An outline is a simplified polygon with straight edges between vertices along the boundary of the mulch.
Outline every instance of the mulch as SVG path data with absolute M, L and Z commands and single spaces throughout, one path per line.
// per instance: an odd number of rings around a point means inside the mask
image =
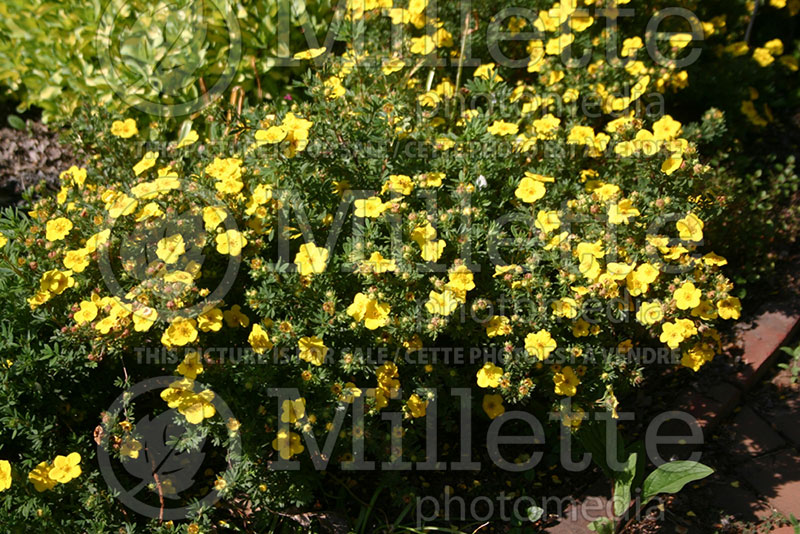
M 19 130 L 8 127 L 0 129 L 0 208 L 19 204 L 23 192 L 38 185 L 43 181 L 51 188 L 57 188 L 58 176 L 64 170 L 75 164 L 75 159 L 69 147 L 63 144 L 56 133 L 40 122 L 28 121 L 26 130 Z

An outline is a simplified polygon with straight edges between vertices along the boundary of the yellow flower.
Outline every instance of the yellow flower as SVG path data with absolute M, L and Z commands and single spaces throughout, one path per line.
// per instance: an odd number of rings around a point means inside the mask
M 716 309 L 711 302 L 702 299 L 699 305 L 692 309 L 691 314 L 694 317 L 699 317 L 705 320 L 714 320 L 718 318 L 718 313 Z
M 205 229 L 210 232 L 214 230 L 221 223 L 227 218 L 227 210 L 222 206 L 210 206 L 203 208 L 203 217 Z
M 336 76 L 332 76 L 323 83 L 325 88 L 324 92 L 327 99 L 332 100 L 339 98 L 345 95 L 347 89 L 343 86 L 340 78 Z
M 373 330 L 386 325 L 389 321 L 390 306 L 386 303 L 382 303 L 362 293 L 357 293 L 352 304 L 347 309 L 347 314 L 352 317 L 358 322 L 364 322 L 366 328 Z
M 435 50 L 436 44 L 434 40 L 429 35 L 425 35 L 420 37 L 410 39 L 411 43 L 410 52 L 413 54 L 425 55 L 429 54 Z
M 703 233 L 704 223 L 695 215 L 690 213 L 685 217 L 676 222 L 676 226 L 679 232 L 679 236 L 682 240 L 700 242 L 703 238 Z
M 759 47 L 754 50 L 752 57 L 761 67 L 766 67 L 770 65 L 774 62 L 774 57 L 767 48 Z
M 40 280 L 40 291 L 44 293 L 59 295 L 65 290 L 74 286 L 75 281 L 72 277 L 72 271 L 67 271 L 52 270 L 45 272 Z
M 608 211 L 609 223 L 614 224 L 628 224 L 630 218 L 641 215 L 640 214 L 639 210 L 633 206 L 633 202 L 628 199 L 623 199 L 616 203 L 612 203 L 609 207 Z
M 199 137 L 198 133 L 194 130 L 190 130 L 184 137 L 179 140 L 176 146 L 177 149 L 183 148 L 191 145 L 198 141 Z
M 399 58 L 394 58 L 392 59 L 384 60 L 383 64 L 382 69 L 383 74 L 388 76 L 393 73 L 401 70 L 405 66 L 405 62 Z
M 162 335 L 161 341 L 166 347 L 177 346 L 184 346 L 197 340 L 198 333 L 196 327 L 196 321 L 193 319 L 179 318 L 174 320 Z
M 640 265 L 633 271 L 629 273 L 626 278 L 626 284 L 631 295 L 634 296 L 639 296 L 647 293 L 650 284 L 656 280 L 660 273 L 658 269 L 648 263 L 645 263 Z
M 215 238 L 216 244 L 216 250 L 221 254 L 225 254 L 233 256 L 239 256 L 243 247 L 247 246 L 247 239 L 237 230 L 231 229 L 222 234 L 218 234 Z
M 283 141 L 286 137 L 288 132 L 283 126 L 272 126 L 265 130 L 257 130 L 255 134 L 255 138 L 257 145 L 270 144 L 275 144 Z
M 717 302 L 717 310 L 721 318 L 726 320 L 731 319 L 735 320 L 740 318 L 741 306 L 740 300 L 735 297 L 728 297 Z
M 503 400 L 501 394 L 487 394 L 483 396 L 482 406 L 485 412 L 491 419 L 495 419 L 497 416 L 502 415 L 505 411 L 503 404 Z
M 685 338 L 685 330 L 684 326 L 676 321 L 677 322 L 667 322 L 662 325 L 662 332 L 660 336 L 660 341 L 667 344 L 671 348 L 675 350 Z
M 73 250 L 67 251 L 63 260 L 64 266 L 68 269 L 78 273 L 83 272 L 90 262 L 89 253 L 86 249 L 79 249 L 77 250 Z
M 589 145 L 593 145 L 595 136 L 595 133 L 592 127 L 577 125 L 570 130 L 567 140 L 567 144 Z
M 525 339 L 525 348 L 528 353 L 542 361 L 546 360 L 549 356 L 557 347 L 557 342 L 553 339 L 548 331 L 542 329 L 535 333 L 529 333 Z
M 285 460 L 290 459 L 293 455 L 301 453 L 305 450 L 300 440 L 300 436 L 293 432 L 285 430 L 279 430 L 276 437 L 272 442 L 273 449 L 279 452 L 280 457 Z
M 223 314 L 219 308 L 213 307 L 207 307 L 197 318 L 199 329 L 204 332 L 214 331 L 215 332 L 220 330 L 222 326 Z
M 649 326 L 661 321 L 663 319 L 664 315 L 660 302 L 656 301 L 652 301 L 648 302 L 642 302 L 636 314 L 636 318 L 639 323 L 643 325 Z
M 358 217 L 375 218 L 379 217 L 388 206 L 388 204 L 384 204 L 380 198 L 376 196 L 373 196 L 366 199 L 359 199 L 355 200 L 355 215 Z
M 203 372 L 203 366 L 199 352 L 193 351 L 186 354 L 182 362 L 177 366 L 177 372 L 187 378 L 194 380 L 197 376 Z
M 285 129 L 287 133 L 286 138 L 288 145 L 284 152 L 287 157 L 294 157 L 297 153 L 305 150 L 307 146 L 309 130 L 314 125 L 311 121 L 295 116 L 293 112 L 289 112 L 285 116 L 280 126 Z
M 299 358 L 310 363 L 317 366 L 321 366 L 329 349 L 324 344 L 322 339 L 316 336 L 301 337 L 298 342 L 300 350 Z
M 702 257 L 702 261 L 707 265 L 716 266 L 723 266 L 728 264 L 727 260 L 723 257 L 711 252 Z
M 591 192 L 604 202 L 613 198 L 620 192 L 620 188 L 614 184 L 603 183 L 598 187 Z
M 250 215 L 258 212 L 261 217 L 260 207 L 267 203 L 272 197 L 272 187 L 267 184 L 259 184 L 253 189 L 251 197 L 246 206 L 245 214 Z
M 675 298 L 677 307 L 682 310 L 694 308 L 700 304 L 702 293 L 700 289 L 696 288 L 692 282 L 687 281 L 682 284 L 680 288 L 676 290 L 673 296 Z
M 220 182 L 228 181 L 233 182 L 239 182 L 242 174 L 242 159 L 232 157 L 226 158 L 215 157 L 214 160 L 204 168 L 204 172 Z
M 301 276 L 307 276 L 313 274 L 318 274 L 325 271 L 329 255 L 329 251 L 326 248 L 318 247 L 313 243 L 301 245 L 294 261 Z
M 674 140 L 680 133 L 682 128 L 681 122 L 674 120 L 670 115 L 666 115 L 654 123 L 652 127 L 654 139 L 664 141 Z
M 250 323 L 249 317 L 241 311 L 241 306 L 237 304 L 231 307 L 230 309 L 223 312 L 223 317 L 227 325 L 231 328 L 241 327 L 246 328 Z
M 420 246 L 422 259 L 428 261 L 437 261 L 443 252 L 446 245 L 443 239 L 436 241 L 437 232 L 429 222 L 424 225 L 415 227 L 411 234 L 410 238 Z
M 28 478 L 33 484 L 36 491 L 39 492 L 43 492 L 51 489 L 56 486 L 57 482 L 50 477 L 49 474 L 52 466 L 45 461 L 38 464 L 36 468 L 29 473 Z
M 499 386 L 501 378 L 503 374 L 503 369 L 488 361 L 476 374 L 477 380 L 477 385 L 482 388 L 493 388 Z
M 96 252 L 98 245 L 103 245 L 107 243 L 110 236 L 110 229 L 106 229 L 99 232 L 89 237 L 84 248 L 90 253 Z
M 669 176 L 676 170 L 680 167 L 683 162 L 682 158 L 678 156 L 672 155 L 663 162 L 660 170 Z
M 515 191 L 515 196 L 526 203 L 532 203 L 540 199 L 545 195 L 546 191 L 544 184 L 540 181 L 535 180 L 529 177 L 524 177 L 520 182 L 520 183 Z
M 281 407 L 281 421 L 285 423 L 294 423 L 301 420 L 305 417 L 306 409 L 306 403 L 305 399 L 301 397 L 301 398 L 294 400 L 284 400 Z
M 138 201 L 124 194 L 117 194 L 112 201 L 106 204 L 106 208 L 108 211 L 110 217 L 115 219 L 121 216 L 127 216 L 134 212 L 138 205 Z
M 561 372 L 554 374 L 553 378 L 554 384 L 554 392 L 559 395 L 569 396 L 570 397 L 575 395 L 577 391 L 577 387 L 581 382 L 570 366 L 566 366 L 561 369 Z
M 83 186 L 85 182 L 87 175 L 87 170 L 84 168 L 80 168 L 74 165 L 68 169 L 60 173 L 59 177 L 63 182 L 68 180 L 79 186 Z
M 552 211 L 540 210 L 538 213 L 534 224 L 538 229 L 547 234 L 561 227 L 561 222 L 558 215 L 558 211 Z
M 695 372 L 699 370 L 701 366 L 710 361 L 713 360 L 715 353 L 713 347 L 707 343 L 698 343 L 682 354 L 681 365 L 693 369 Z
M 494 316 L 486 323 L 486 332 L 488 337 L 504 336 L 510 334 L 512 331 L 510 324 L 509 318 L 505 316 Z
M 685 48 L 693 39 L 692 34 L 688 33 L 676 33 L 671 35 L 669 39 L 670 46 L 679 49 Z
M 458 306 L 458 300 L 452 291 L 446 289 L 441 293 L 431 290 L 429 294 L 429 299 L 424 306 L 429 313 L 446 316 L 450 315 Z
M 410 396 L 407 402 L 409 413 L 412 418 L 418 418 L 425 417 L 428 403 L 429 402 L 425 401 L 415 393 Z
M 567 34 L 562 34 L 547 41 L 545 48 L 545 53 L 548 55 L 560 55 L 564 49 L 570 45 L 575 40 L 575 35 L 571 33 L 565 33 Z
M 11 475 L 11 467 L 10 463 L 6 460 L 0 460 L 0 492 L 4 491 L 10 488 L 12 480 Z
M 476 68 L 473 74 L 473 77 L 482 79 L 499 81 L 503 79 L 496 74 L 496 65 L 493 63 L 485 63 Z
M 117 120 L 112 122 L 111 131 L 111 135 L 125 139 L 132 137 L 138 133 L 137 125 L 135 119 L 129 118 L 122 121 Z
M 66 456 L 57 455 L 53 462 L 53 466 L 50 470 L 48 476 L 53 480 L 60 483 L 66 483 L 81 475 L 80 463 L 81 459 L 79 453 L 73 452 Z
M 255 323 L 252 328 L 251 332 L 248 337 L 248 342 L 256 353 L 261 354 L 267 350 L 271 350 L 273 348 L 273 344 L 270 339 L 266 331 L 262 328 L 260 324 Z
M 321 55 L 326 52 L 327 48 L 325 47 L 319 47 L 300 52 L 294 54 L 294 59 L 301 60 L 310 60 L 315 58 Z
M 98 313 L 97 306 L 93 302 L 89 301 L 82 301 L 80 304 L 80 310 L 74 313 L 74 318 L 77 324 L 83 324 L 91 321 L 95 319 Z
M 49 241 L 58 241 L 64 239 L 74 226 L 72 222 L 68 219 L 63 217 L 60 217 L 55 219 L 51 220 L 46 223 L 46 239 Z
M 158 314 L 156 310 L 149 307 L 145 306 L 140 308 L 133 313 L 134 330 L 138 332 L 143 332 L 149 330 L 158 318 Z
M 475 287 L 473 274 L 467 266 L 462 264 L 451 270 L 448 274 L 449 281 L 446 285 L 447 287 L 457 294 L 474 289 Z
M 4 247 L 8 242 L 8 238 L 5 235 L 1 234 L 0 235 L 0 248 Z
M 644 46 L 644 44 L 641 38 L 637 36 L 633 37 L 627 38 L 623 41 L 623 45 L 620 54 L 623 57 L 627 57 L 633 54 Z
M 413 181 L 408 175 L 390 175 L 382 188 L 382 193 L 389 191 L 404 195 L 408 195 L 412 192 L 414 185 Z
M 148 151 L 139 162 L 134 165 L 133 170 L 136 176 L 138 176 L 155 165 L 158 156 L 158 152 Z
M 392 272 L 396 270 L 396 264 L 394 260 L 384 258 L 380 252 L 377 251 L 372 253 L 368 260 L 364 263 L 369 266 L 373 273 L 380 274 L 387 272 Z
M 429 91 L 419 95 L 417 99 L 421 106 L 426 107 L 435 108 L 439 104 L 441 100 L 438 94 L 434 91 Z
M 443 180 L 446 176 L 444 172 L 429 172 L 414 176 L 415 180 L 419 183 L 421 187 L 441 187 Z
M 515 124 L 500 120 L 495 120 L 486 130 L 493 135 L 501 136 L 514 135 L 518 134 L 518 126 Z
M 133 459 L 137 459 L 139 456 L 139 452 L 142 448 L 142 444 L 137 440 L 127 435 L 122 441 L 120 448 L 120 454 L 129 458 Z
M 171 236 L 163 238 L 157 242 L 156 256 L 167 264 L 173 264 L 177 262 L 180 256 L 185 253 L 185 245 L 184 240 L 181 234 L 175 234 Z
M 192 424 L 199 424 L 205 419 L 213 417 L 216 413 L 215 406 L 211 403 L 214 397 L 214 393 L 208 389 L 197 394 L 186 391 L 181 397 L 177 406 L 178 412 L 185 416 L 187 421 Z
M 151 218 L 163 217 L 164 213 L 158 204 L 154 202 L 150 202 L 143 207 L 136 216 L 135 220 L 138 222 L 144 221 Z
M 565 297 L 550 304 L 554 316 L 572 319 L 578 315 L 579 307 L 578 302 L 569 297 Z

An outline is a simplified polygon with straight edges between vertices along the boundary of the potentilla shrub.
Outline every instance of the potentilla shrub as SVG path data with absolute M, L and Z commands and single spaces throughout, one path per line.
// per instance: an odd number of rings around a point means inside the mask
M 739 318 L 740 304 L 724 271 L 726 260 L 703 245 L 705 224 L 727 216 L 718 205 L 701 201 L 709 167 L 700 160 L 695 141 L 718 133 L 720 116 L 712 111 L 701 124 L 683 124 L 659 108 L 659 92 L 685 82 L 680 71 L 646 62 L 639 40 L 628 41 L 627 56 L 643 56 L 622 66 L 596 57 L 587 68 L 565 69 L 558 56 L 571 41 L 558 33 L 558 12 L 543 22 L 548 38 L 529 47 L 537 59 L 509 85 L 496 64 L 453 71 L 423 66 L 422 55 L 455 47 L 446 33 L 410 37 L 405 45 L 412 60 L 351 50 L 315 63 L 304 79 L 305 99 L 279 101 L 268 107 L 210 112 L 200 133 L 187 121 L 177 139 L 164 136 L 170 126 L 148 126 L 94 109 L 72 127 L 87 156 L 85 165 L 64 170 L 60 192 L 36 202 L 23 229 L 6 224 L 4 248 L 13 275 L 27 284 L 26 306 L 34 316 L 58 325 L 53 341 L 86 355 L 71 364 L 91 369 L 107 406 L 81 406 L 98 417 L 77 427 L 83 455 L 60 449 L 34 459 L 10 434 L 2 480 L 12 481 L 6 509 L 35 492 L 84 488 L 109 525 L 129 521 L 120 507 L 96 505 L 113 501 L 93 459 L 95 442 L 123 465 L 145 458 L 150 446 L 138 430 L 142 415 L 175 409 L 174 423 L 187 429 L 178 450 L 197 450 L 207 437 L 217 445 L 242 444 L 236 452 L 214 458 L 197 491 L 179 487 L 166 475 L 142 491 L 158 510 L 166 494 L 191 503 L 213 487 L 224 498 L 222 507 L 191 507 L 192 527 L 264 528 L 275 509 L 336 505 L 331 484 L 368 499 L 382 483 L 401 509 L 415 496 L 431 491 L 426 478 L 402 471 L 353 476 L 353 461 L 422 462 L 429 458 L 427 421 L 440 418 L 440 460 L 459 460 L 462 413 L 482 431 L 507 411 L 530 411 L 545 418 L 550 438 L 564 425 L 575 430 L 597 411 L 617 417 L 620 394 L 641 384 L 646 365 L 696 372 L 720 352 L 719 322 Z M 152 398 L 111 403 L 129 385 L 165 374 L 174 376 Z M 330 452 L 309 451 L 309 438 L 341 437 Z M 599 41 L 588 19 L 577 23 L 577 42 Z M 5 376 L 12 389 L 24 376 L 11 354 Z M 536 489 L 517 486 L 515 491 L 533 494 L 554 481 L 539 474 Z M 470 453 L 490 464 L 482 435 Z M 668 47 L 673 59 L 688 45 L 684 35 Z M 532 451 L 523 448 L 511 464 L 527 466 Z M 315 61 L 324 50 L 308 50 L 297 57 Z M 647 348 L 663 356 L 652 362 L 640 357 Z M 585 98 L 597 99 L 596 114 L 584 109 Z

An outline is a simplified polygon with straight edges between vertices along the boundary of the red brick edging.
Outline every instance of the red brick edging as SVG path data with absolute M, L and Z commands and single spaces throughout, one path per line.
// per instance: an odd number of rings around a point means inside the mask
M 778 311 L 769 311 L 765 309 L 751 321 L 738 323 L 735 328 L 737 343 L 743 350 L 742 361 L 744 368 L 724 380 L 704 394 L 691 390 L 684 391 L 675 396 L 683 401 L 675 408 L 689 413 L 697 419 L 701 428 L 705 432 L 732 414 L 743 394 L 750 390 L 774 364 L 779 354 L 779 349 L 790 341 L 800 328 L 800 314 L 788 315 Z M 557 524 L 545 530 L 550 534 L 592 534 L 587 527 L 590 520 L 586 519 L 590 514 L 567 510 L 567 516 Z M 595 484 L 588 494 L 593 495 L 602 494 L 602 489 Z M 582 508 L 584 503 L 579 503 L 578 508 Z M 596 517 L 606 515 L 601 512 Z

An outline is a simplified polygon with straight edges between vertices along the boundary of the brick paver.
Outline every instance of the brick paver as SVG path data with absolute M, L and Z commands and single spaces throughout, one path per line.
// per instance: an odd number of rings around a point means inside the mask
M 784 378 L 774 384 L 786 390 L 783 404 L 760 415 L 746 405 L 730 421 L 729 417 L 746 392 L 752 388 L 774 365 L 780 347 L 785 345 L 800 325 L 800 317 L 776 311 L 767 311 L 758 316 L 755 320 L 738 328 L 738 344 L 743 350 L 742 360 L 744 369 L 727 377 L 721 377 L 722 381 L 702 394 L 692 390 L 677 393 L 675 397 L 681 403 L 675 408 L 689 412 L 695 417 L 705 433 L 715 424 L 730 424 L 735 444 L 731 450 L 731 459 L 741 480 L 747 484 L 713 475 L 709 480 L 715 487 L 709 504 L 742 520 L 755 522 L 772 515 L 772 506 L 787 517 L 792 514 L 800 518 L 800 402 L 800 393 Z M 568 516 L 546 531 L 552 534 L 587 534 L 589 520 L 604 515 L 598 508 L 596 497 L 585 497 L 580 505 L 568 511 Z M 664 434 L 680 435 L 685 432 L 684 425 L 673 430 L 668 422 L 664 427 Z M 794 534 L 793 527 L 783 527 L 773 530 L 774 534 Z M 676 451 L 685 452 L 686 446 L 675 445 Z M 591 490 L 585 495 L 603 495 Z
M 793 514 L 800 517 L 800 456 L 793 449 L 785 449 L 773 454 L 769 454 L 751 459 L 740 468 L 740 472 L 747 481 L 777 509 L 785 515 Z
M 739 340 L 744 352 L 742 360 L 746 367 L 742 372 L 735 374 L 734 383 L 748 390 L 767 371 L 777 355 L 778 350 L 797 326 L 797 317 L 775 311 L 762 313 L 751 325 L 744 326 L 739 329 Z
M 786 442 L 760 417 L 749 407 L 745 406 L 735 417 L 731 427 L 734 432 L 735 444 L 732 449 L 732 453 L 752 456 L 756 456 L 776 450 L 784 446 Z

